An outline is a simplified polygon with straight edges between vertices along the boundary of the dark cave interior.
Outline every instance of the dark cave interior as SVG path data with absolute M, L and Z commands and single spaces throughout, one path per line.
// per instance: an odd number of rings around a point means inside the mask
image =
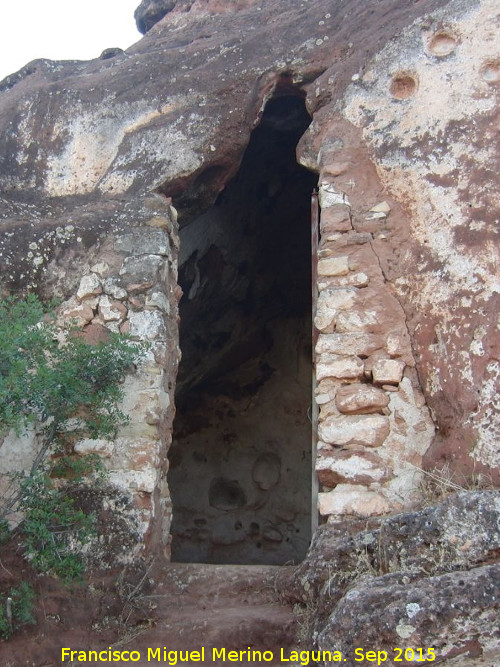
M 180 304 L 180 343 L 182 355 L 177 384 L 174 437 L 169 456 L 169 485 L 173 503 L 172 560 L 179 562 L 281 564 L 301 561 L 308 547 L 311 531 L 311 426 L 308 414 L 311 406 L 311 297 L 310 196 L 318 177 L 296 163 L 295 148 L 310 122 L 302 97 L 285 95 L 270 99 L 252 136 L 236 176 L 229 182 L 212 207 L 181 229 L 179 282 L 184 294 Z

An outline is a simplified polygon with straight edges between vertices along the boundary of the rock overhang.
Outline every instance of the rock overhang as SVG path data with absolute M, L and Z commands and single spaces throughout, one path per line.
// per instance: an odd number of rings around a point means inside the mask
M 258 121 L 264 101 L 285 75 L 295 85 L 308 89 L 323 71 L 336 67 L 335 86 L 338 92 L 368 56 L 366 35 L 374 28 L 370 11 L 353 1 L 326 11 L 321 1 L 283 7 L 278 3 L 247 3 L 242 11 L 209 15 L 194 11 L 167 16 L 154 30 L 125 52 L 112 59 L 61 63 L 34 61 L 15 82 L 11 81 L 0 97 L 3 131 L 0 188 L 3 192 L 28 191 L 38 200 L 50 196 L 140 194 L 172 183 L 175 196 L 185 182 L 212 165 L 227 167 L 229 178 L 242 155 L 252 128 Z M 379 38 L 390 39 L 409 18 L 401 9 L 392 7 L 392 19 Z M 36 134 L 36 145 L 28 139 Z M 383 2 L 384 10 L 392 3 Z M 425 4 L 438 7 L 439 2 Z

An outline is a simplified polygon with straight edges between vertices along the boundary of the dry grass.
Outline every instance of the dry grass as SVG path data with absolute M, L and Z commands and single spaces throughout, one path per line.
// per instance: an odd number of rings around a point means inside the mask
M 143 632 L 151 626 L 152 620 L 148 618 L 146 622 L 138 624 L 135 621 L 132 625 L 132 637 L 130 619 L 138 612 L 142 615 L 148 616 L 157 606 L 149 599 L 151 596 L 146 595 L 145 591 L 148 581 L 148 576 L 156 560 L 153 558 L 148 565 L 137 583 L 127 582 L 126 569 L 121 572 L 116 583 L 116 589 L 119 596 L 123 603 L 123 609 L 118 619 L 119 633 L 120 639 L 118 643 L 122 644 L 124 640 L 129 641 L 139 634 Z
M 296 641 L 299 647 L 303 649 L 311 648 L 313 640 L 313 636 L 315 620 L 317 620 L 317 605 L 311 602 L 304 604 L 295 604 L 293 608 L 293 612 L 297 620 Z
M 423 475 L 419 486 L 419 490 L 422 500 L 422 505 L 425 506 L 434 504 L 454 493 L 466 491 L 471 491 L 495 489 L 492 478 L 483 473 L 478 473 L 472 472 L 469 476 L 459 475 L 448 463 L 438 469 L 425 470 L 413 464 L 411 465 Z

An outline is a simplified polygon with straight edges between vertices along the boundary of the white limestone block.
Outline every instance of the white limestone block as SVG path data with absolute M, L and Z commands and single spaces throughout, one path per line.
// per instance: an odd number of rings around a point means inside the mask
M 387 359 L 379 359 L 374 363 L 372 368 L 373 382 L 382 385 L 398 385 L 402 380 L 404 369 L 406 364 L 401 360 Z
M 347 484 L 341 484 L 330 492 L 318 494 L 318 507 L 320 514 L 324 516 L 331 515 L 353 515 L 365 517 L 384 514 L 390 511 L 390 506 L 388 502 L 381 494 L 371 491 L 366 487 L 360 486 L 354 486 Z
M 338 257 L 332 257 L 318 260 L 318 274 L 321 276 L 339 276 L 346 275 L 349 271 L 349 267 L 348 256 L 342 256 Z
M 325 442 L 336 446 L 359 445 L 371 447 L 381 446 L 389 434 L 390 430 L 390 422 L 386 415 L 371 415 L 343 416 L 338 417 L 334 416 L 328 417 L 318 426 L 318 433 L 320 438 Z
M 82 277 L 80 281 L 80 284 L 76 294 L 77 298 L 80 300 L 95 296 L 102 293 L 102 289 L 101 282 L 99 278 L 96 274 L 92 273 Z

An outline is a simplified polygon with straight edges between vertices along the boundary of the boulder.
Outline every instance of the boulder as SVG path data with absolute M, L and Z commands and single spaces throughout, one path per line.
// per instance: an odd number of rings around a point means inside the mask
M 403 573 L 389 574 L 377 578 L 360 581 L 339 603 L 318 636 L 317 645 L 320 650 L 341 650 L 346 667 L 355 667 L 363 654 L 370 660 L 369 650 L 380 656 L 380 660 L 393 660 L 409 658 L 411 662 L 428 660 L 446 664 L 467 667 L 484 664 L 493 666 L 500 655 L 500 636 L 498 625 L 500 610 L 500 562 L 461 572 L 453 572 L 418 580 Z
M 176 6 L 176 0 L 143 0 L 134 13 L 134 17 L 136 21 L 137 28 L 143 35 L 147 32 L 169 12 Z
M 500 657 L 500 635 L 498 625 L 500 606 L 500 491 L 460 492 L 433 506 L 385 518 L 324 525 L 317 532 L 306 559 L 292 574 L 284 586 L 288 600 L 309 606 L 314 646 L 322 650 L 341 650 L 349 667 L 357 665 L 355 650 L 361 647 L 366 651 L 386 651 L 392 661 L 397 656 L 393 648 L 434 649 L 439 663 L 472 667 L 497 664 Z

